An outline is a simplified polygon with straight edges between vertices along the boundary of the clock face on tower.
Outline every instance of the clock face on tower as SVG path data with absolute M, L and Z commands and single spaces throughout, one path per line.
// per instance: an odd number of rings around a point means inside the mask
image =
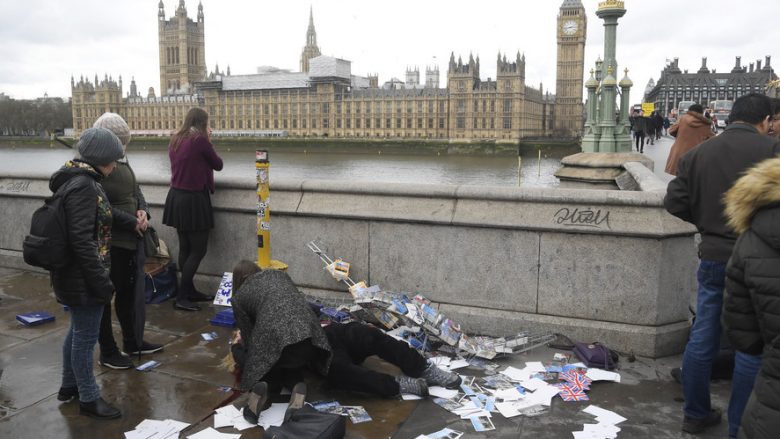
M 562 29 L 564 34 L 568 35 L 572 35 L 576 33 L 578 28 L 578 26 L 577 22 L 572 20 L 568 20 L 563 23 Z

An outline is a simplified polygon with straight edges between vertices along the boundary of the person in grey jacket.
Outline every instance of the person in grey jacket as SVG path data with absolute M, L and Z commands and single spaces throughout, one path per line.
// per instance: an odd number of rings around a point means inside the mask
M 726 290 L 723 313 L 723 321 L 730 343 L 739 351 L 764 358 L 753 390 L 743 414 L 738 437 L 753 439 L 768 439 L 777 437 L 780 430 L 780 158 L 774 158 L 762 162 L 737 181 L 726 195 L 726 213 L 729 223 L 740 236 L 737 241 L 727 267 Z

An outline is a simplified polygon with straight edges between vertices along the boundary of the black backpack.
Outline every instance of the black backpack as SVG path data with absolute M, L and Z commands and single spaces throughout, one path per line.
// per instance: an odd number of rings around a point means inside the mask
M 70 259 L 70 253 L 68 238 L 67 218 L 65 212 L 63 192 L 66 186 L 78 177 L 74 177 L 69 181 L 63 184 L 53 196 L 45 199 L 44 204 L 33 213 L 31 221 L 30 232 L 24 239 L 22 247 L 24 260 L 27 264 L 51 271 L 65 267 Z

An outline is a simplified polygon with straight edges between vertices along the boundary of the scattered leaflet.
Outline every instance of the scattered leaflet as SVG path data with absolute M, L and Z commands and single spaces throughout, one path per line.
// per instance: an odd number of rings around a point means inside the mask
M 161 420 L 146 419 L 138 424 L 134 430 L 124 433 L 125 439 L 177 439 L 180 432 L 189 426 L 189 424 L 171 419 Z

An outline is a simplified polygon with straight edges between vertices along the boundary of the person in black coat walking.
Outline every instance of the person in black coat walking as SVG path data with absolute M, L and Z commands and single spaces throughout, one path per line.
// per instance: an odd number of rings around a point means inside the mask
M 102 399 L 93 371 L 93 354 L 99 331 L 104 305 L 110 303 L 114 289 L 109 275 L 112 220 L 111 206 L 99 181 L 115 169 L 117 160 L 123 156 L 122 144 L 112 132 L 103 128 L 91 128 L 83 131 L 77 146 L 80 158 L 69 161 L 50 178 L 50 189 L 58 196 L 62 197 L 68 229 L 68 243 L 72 256 L 65 267 L 55 270 L 51 274 L 52 283 L 57 301 L 70 307 L 71 324 L 63 345 L 63 370 L 62 383 L 57 399 L 64 402 L 79 397 L 80 414 L 99 419 L 113 419 L 122 416 L 120 411 Z
M 765 439 L 776 438 L 780 429 L 780 157 L 762 162 L 742 177 L 726 195 L 726 213 L 729 219 L 729 223 L 740 236 L 727 266 L 726 293 L 724 301 L 723 322 L 730 342 L 739 351 L 758 356 L 763 355 L 763 361 L 749 400 L 743 414 L 738 437 L 752 439 Z

